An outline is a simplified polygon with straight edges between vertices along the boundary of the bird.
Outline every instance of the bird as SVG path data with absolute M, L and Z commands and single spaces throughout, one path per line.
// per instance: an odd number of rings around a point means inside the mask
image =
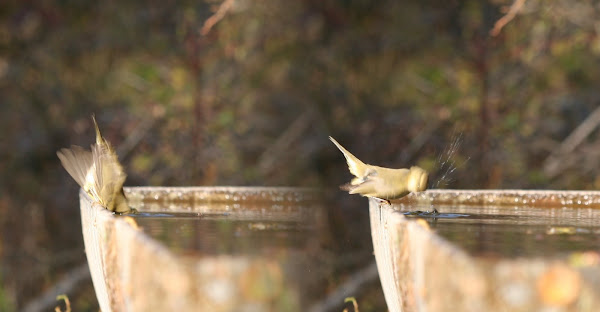
M 361 196 L 374 198 L 390 204 L 390 200 L 400 198 L 412 192 L 418 192 L 423 191 L 427 188 L 428 176 L 427 171 L 417 166 L 413 166 L 408 169 L 404 168 L 400 169 L 393 169 L 366 164 L 353 155 L 332 137 L 330 135 L 329 138 L 343 154 L 346 159 L 350 173 L 356 176 L 348 183 L 339 187 L 349 192 L 349 194 L 360 194 Z
M 123 191 L 123 185 L 127 176 L 122 166 L 119 161 L 116 153 L 108 141 L 102 136 L 94 115 L 91 116 L 94 124 L 96 135 L 96 143 L 91 145 L 91 150 L 87 150 L 79 146 L 73 145 L 69 148 L 63 148 L 57 151 L 57 155 L 60 160 L 63 167 L 80 186 L 93 200 L 109 210 L 118 213 L 126 213 L 132 211 L 127 202 L 127 199 Z

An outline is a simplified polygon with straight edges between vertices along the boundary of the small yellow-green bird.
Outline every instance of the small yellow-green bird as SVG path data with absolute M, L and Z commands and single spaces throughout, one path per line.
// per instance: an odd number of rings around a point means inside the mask
M 356 177 L 351 180 L 351 182 L 340 187 L 343 190 L 349 191 L 349 194 L 359 194 L 366 197 L 371 197 L 379 199 L 389 203 L 389 200 L 400 198 L 412 192 L 418 192 L 423 191 L 427 188 L 428 174 L 424 169 L 413 165 L 410 169 L 395 169 L 387 168 L 366 164 L 354 156 L 330 136 L 329 138 L 338 148 L 346 158 L 350 172 Z
M 79 146 L 71 146 L 71 148 L 64 148 L 57 152 L 57 154 L 64 168 L 92 199 L 99 203 L 107 209 L 119 213 L 125 213 L 131 210 L 127 203 L 123 190 L 123 184 L 126 178 L 126 175 L 119 161 L 116 153 L 108 142 L 102 136 L 94 116 L 92 118 L 96 132 L 96 143 L 91 145 L 91 151 L 86 150 Z

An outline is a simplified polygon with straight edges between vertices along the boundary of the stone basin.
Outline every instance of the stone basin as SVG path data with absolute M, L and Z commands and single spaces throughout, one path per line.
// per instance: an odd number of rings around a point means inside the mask
M 95 290 L 102 311 L 299 311 L 304 309 L 325 292 L 323 278 L 328 275 L 327 268 L 319 257 L 320 241 L 327 215 L 316 191 L 302 188 L 214 187 L 130 187 L 124 189 L 130 204 L 139 213 L 120 216 L 112 213 L 94 203 L 84 192 L 80 192 L 80 202 L 85 248 Z
M 373 199 L 369 200 L 371 227 L 377 265 L 389 311 L 600 311 L 600 192 L 588 191 L 459 190 L 429 190 L 393 201 L 391 206 Z M 426 213 L 437 209 L 440 214 Z

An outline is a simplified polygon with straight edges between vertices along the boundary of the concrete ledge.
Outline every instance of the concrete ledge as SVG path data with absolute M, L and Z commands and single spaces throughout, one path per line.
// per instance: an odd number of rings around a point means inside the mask
M 513 190 L 508 189 L 504 190 L 430 190 L 416 194 L 410 194 L 397 202 L 401 204 L 411 202 L 441 204 L 468 205 L 515 205 L 540 206 L 562 206 L 566 207 L 581 206 L 595 206 L 600 207 L 600 191 L 572 191 L 550 190 Z
M 406 218 L 399 210 L 400 206 L 405 208 L 410 205 L 449 203 L 454 205 L 513 204 L 518 198 L 518 204 L 535 199 L 545 205 L 571 205 L 575 203 L 590 205 L 600 202 L 600 192 L 511 191 L 479 191 L 437 190 L 410 195 L 390 206 L 373 199 L 369 200 L 372 235 L 378 269 L 389 311 L 600 311 L 600 259 L 598 249 L 576 254 L 566 260 L 551 258 L 488 258 L 473 256 L 437 235 L 424 219 Z
M 105 312 L 116 311 L 255 311 L 272 310 L 299 311 L 307 302 L 303 302 L 302 283 L 320 280 L 317 275 L 321 270 L 310 271 L 311 266 L 318 254 L 318 240 L 295 249 L 278 250 L 267 256 L 214 254 L 177 254 L 139 229 L 132 217 L 115 215 L 91 201 L 87 195 L 80 190 L 80 202 L 85 248 L 94 286 L 101 310 Z M 306 222 L 322 220 L 323 208 L 314 205 L 288 206 L 283 202 L 308 203 L 315 201 L 319 198 L 314 191 L 286 188 L 214 188 L 217 200 L 240 196 L 240 201 L 252 199 L 275 204 L 273 209 L 283 217 L 285 211 L 297 212 L 296 218 L 307 218 Z M 188 206 L 175 204 L 179 201 L 186 202 L 184 197 L 206 195 L 212 191 L 208 188 L 126 188 L 126 192 L 138 206 L 145 198 L 159 194 L 178 194 L 169 199 L 160 196 L 153 199 L 168 207 L 183 207 L 187 211 Z M 244 207 L 232 205 L 218 206 L 230 211 Z M 192 205 L 190 209 L 209 209 L 196 200 L 197 206 Z M 215 198 L 209 196 L 204 199 L 215 202 Z M 145 207 L 159 209 L 153 204 Z M 255 216 L 266 211 L 259 211 L 255 211 Z

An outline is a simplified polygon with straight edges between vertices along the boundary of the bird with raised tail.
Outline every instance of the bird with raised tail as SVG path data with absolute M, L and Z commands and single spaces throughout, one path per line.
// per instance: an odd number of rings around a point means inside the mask
M 123 191 L 123 184 L 126 178 L 126 175 L 119 161 L 116 153 L 113 149 L 109 142 L 104 139 L 101 134 L 97 123 L 94 116 L 92 118 L 96 132 L 96 143 L 91 145 L 91 151 L 85 149 L 79 146 L 71 146 L 71 148 L 62 148 L 57 154 L 64 168 L 91 198 L 107 209 L 119 213 L 125 213 L 131 211 Z
M 387 168 L 366 164 L 360 160 L 348 151 L 333 138 L 330 136 L 329 138 L 338 148 L 343 154 L 346 159 L 350 172 L 355 176 L 350 183 L 340 186 L 341 189 L 349 192 L 349 194 L 359 194 L 362 196 L 376 198 L 389 203 L 389 200 L 400 198 L 412 192 L 418 192 L 423 191 L 427 188 L 428 174 L 425 170 L 417 166 L 413 166 L 409 169 L 395 169 Z

